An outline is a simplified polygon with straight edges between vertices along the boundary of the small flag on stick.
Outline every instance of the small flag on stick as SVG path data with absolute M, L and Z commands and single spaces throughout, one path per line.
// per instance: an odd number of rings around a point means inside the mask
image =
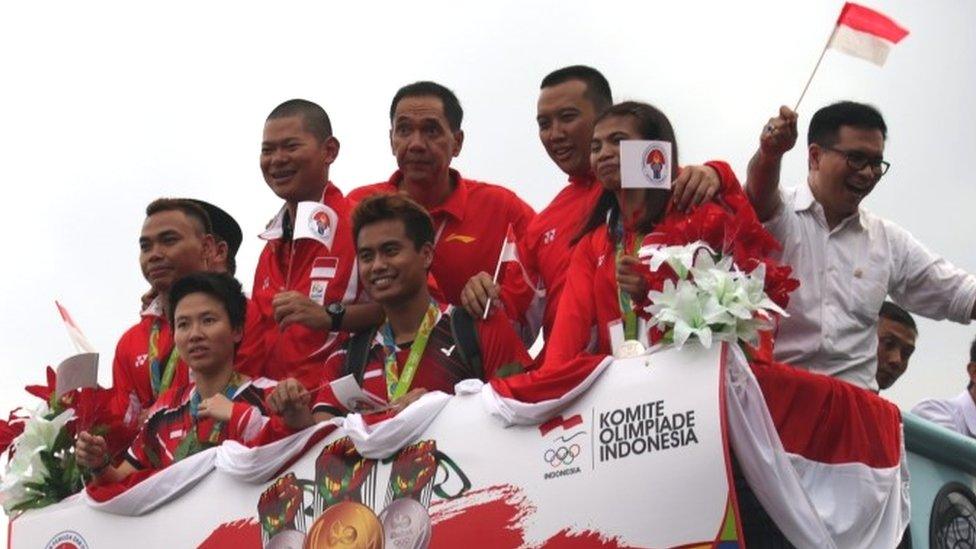
M 864 59 L 879 66 L 883 66 L 892 47 L 908 35 L 909 31 L 882 13 L 854 3 L 849 2 L 844 5 L 838 18 L 837 23 L 826 44 L 793 110 L 798 109 L 826 52 L 830 48 Z
M 518 256 L 517 245 L 517 240 L 514 234 L 512 223 L 510 223 L 507 228 L 506 236 L 501 249 L 493 278 L 493 282 L 497 284 L 502 265 L 507 262 L 514 262 L 518 264 L 524 280 L 536 295 L 541 295 L 541 292 L 532 281 L 521 262 Z M 483 319 L 486 319 L 490 310 L 491 298 L 486 303 Z

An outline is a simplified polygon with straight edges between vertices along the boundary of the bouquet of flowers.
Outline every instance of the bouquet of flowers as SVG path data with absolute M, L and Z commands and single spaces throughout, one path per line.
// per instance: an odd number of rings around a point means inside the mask
M 779 244 L 763 227 L 750 209 L 731 212 L 716 203 L 706 203 L 687 216 L 666 220 L 645 238 L 639 255 L 649 266 L 650 291 L 644 311 L 650 315 L 651 341 L 675 344 L 680 348 L 692 337 L 708 348 L 716 340 L 757 345 L 760 331 L 772 329 L 776 314 L 785 316 L 789 293 L 800 284 L 790 276 L 792 270 L 769 259 L 770 254 L 779 248 Z
M 84 480 L 74 455 L 74 445 L 77 434 L 82 431 L 104 436 L 113 455 L 125 448 L 127 433 L 121 418 L 111 409 L 112 391 L 98 387 L 76 389 L 58 397 L 56 393 L 56 375 L 52 367 L 47 368 L 47 385 L 34 385 L 26 387 L 27 392 L 43 400 L 34 410 L 25 413 L 20 409 L 13 410 L 6 421 L 0 420 L 0 453 L 9 449 L 9 459 L 0 486 L 0 504 L 9 515 L 24 510 L 43 507 L 59 501 L 84 489 Z

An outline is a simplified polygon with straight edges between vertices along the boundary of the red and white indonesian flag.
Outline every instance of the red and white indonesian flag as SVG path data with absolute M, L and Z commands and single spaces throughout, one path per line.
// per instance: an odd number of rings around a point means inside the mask
M 884 64 L 891 48 L 910 33 L 888 17 L 876 11 L 857 4 L 848 2 L 844 6 L 838 19 L 837 25 L 827 46 L 866 60 L 880 66 Z
M 338 224 L 338 215 L 334 210 L 319 202 L 309 201 L 298 202 L 296 211 L 293 239 L 311 239 L 320 242 L 331 250 Z
M 55 301 L 58 310 L 68 332 L 69 337 L 79 353 L 96 353 L 95 348 L 89 341 L 75 322 L 67 310 L 59 302 Z
M 526 284 L 539 296 L 540 291 L 531 279 L 520 260 L 517 247 L 517 239 L 514 233 L 513 227 L 510 222 L 507 228 L 506 236 L 501 249 L 496 270 L 495 280 L 497 283 L 498 274 L 505 263 L 516 263 Z

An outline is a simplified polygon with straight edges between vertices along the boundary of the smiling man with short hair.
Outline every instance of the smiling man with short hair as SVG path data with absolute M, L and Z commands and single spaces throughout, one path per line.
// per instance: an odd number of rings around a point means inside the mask
M 878 312 L 887 295 L 910 311 L 936 320 L 947 319 L 966 324 L 976 316 L 976 278 L 928 250 L 902 228 L 861 208 L 861 201 L 872 192 L 890 166 L 884 158 L 887 125 L 877 108 L 848 100 L 819 109 L 811 119 L 808 135 L 808 182 L 791 189 L 779 188 L 779 174 L 782 155 L 793 147 L 797 137 L 796 114 L 786 107 L 766 124 L 760 136 L 760 146 L 749 164 L 747 192 L 758 216 L 784 247 L 778 260 L 790 265 L 802 285 L 789 297 L 788 316 L 781 320 L 774 349 L 776 359 L 823 374 L 834 376 L 863 388 L 877 390 Z
M 280 104 L 267 116 L 261 146 L 260 167 L 267 186 L 285 202 L 260 238 L 267 240 L 256 267 L 252 296 L 261 318 L 258 328 L 267 354 L 264 375 L 272 379 L 297 378 L 311 386 L 317 381 L 321 367 L 330 352 L 341 346 L 345 338 L 344 331 L 380 322 L 379 308 L 371 304 L 355 305 L 360 293 L 355 272 L 355 253 L 348 221 L 350 206 L 343 194 L 329 179 L 329 169 L 339 153 L 339 141 L 333 136 L 329 116 L 318 104 L 302 99 L 293 99 Z M 295 224 L 311 220 L 296 220 L 297 206 L 303 201 L 318 202 L 334 214 L 335 226 L 329 226 L 331 247 L 314 239 L 293 239 Z
M 471 378 L 485 380 L 524 369 L 532 361 L 504 316 L 494 314 L 485 320 L 470 318 L 464 309 L 440 302 L 432 297 L 427 287 L 427 273 L 434 261 L 433 243 L 435 232 L 431 218 L 421 206 L 404 196 L 383 194 L 363 200 L 352 214 L 357 248 L 359 275 L 370 298 L 382 307 L 386 320 L 380 327 L 359 333 L 327 361 L 314 407 L 309 408 L 313 394 L 293 380 L 283 380 L 269 398 L 270 409 L 281 414 L 288 426 L 298 429 L 333 416 L 346 414 L 350 409 L 332 389 L 330 383 L 351 374 L 361 387 L 378 401 L 386 401 L 398 412 L 430 390 L 452 393 L 457 382 Z

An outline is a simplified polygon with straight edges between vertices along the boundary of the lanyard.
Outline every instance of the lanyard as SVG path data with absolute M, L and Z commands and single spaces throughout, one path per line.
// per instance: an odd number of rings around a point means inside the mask
M 150 378 L 152 391 L 154 399 L 171 386 L 175 373 L 176 366 L 179 360 L 179 352 L 174 346 L 167 357 L 164 368 L 160 355 L 159 357 L 158 341 L 161 328 L 161 319 L 157 318 L 152 325 L 149 337 L 149 345 L 147 361 L 150 366 Z
M 243 376 L 239 373 L 235 372 L 222 392 L 225 397 L 232 401 L 238 391 L 244 380 Z M 202 401 L 202 397 L 198 391 L 194 389 L 191 396 L 189 404 L 189 410 L 194 422 L 194 426 L 192 432 L 195 439 L 196 436 L 196 430 L 199 406 Z M 223 426 L 223 422 L 215 421 L 208 437 L 208 442 L 214 444 L 218 443 Z
M 617 286 L 619 303 L 623 319 L 625 340 L 638 340 L 637 318 L 631 298 L 628 294 L 621 289 L 618 281 Z M 616 264 L 618 267 L 625 252 L 625 233 L 621 224 L 618 223 L 617 232 L 618 239 L 615 245 L 616 251 Z M 633 256 L 637 254 L 643 238 L 641 234 L 635 234 Z
M 389 322 L 385 323 L 381 330 L 386 355 L 384 361 L 384 366 L 389 402 L 401 397 L 409 390 L 432 331 L 440 316 L 440 308 L 432 301 L 429 305 L 411 346 L 407 360 L 399 374 L 395 372 L 397 365 L 397 348 L 392 330 Z

